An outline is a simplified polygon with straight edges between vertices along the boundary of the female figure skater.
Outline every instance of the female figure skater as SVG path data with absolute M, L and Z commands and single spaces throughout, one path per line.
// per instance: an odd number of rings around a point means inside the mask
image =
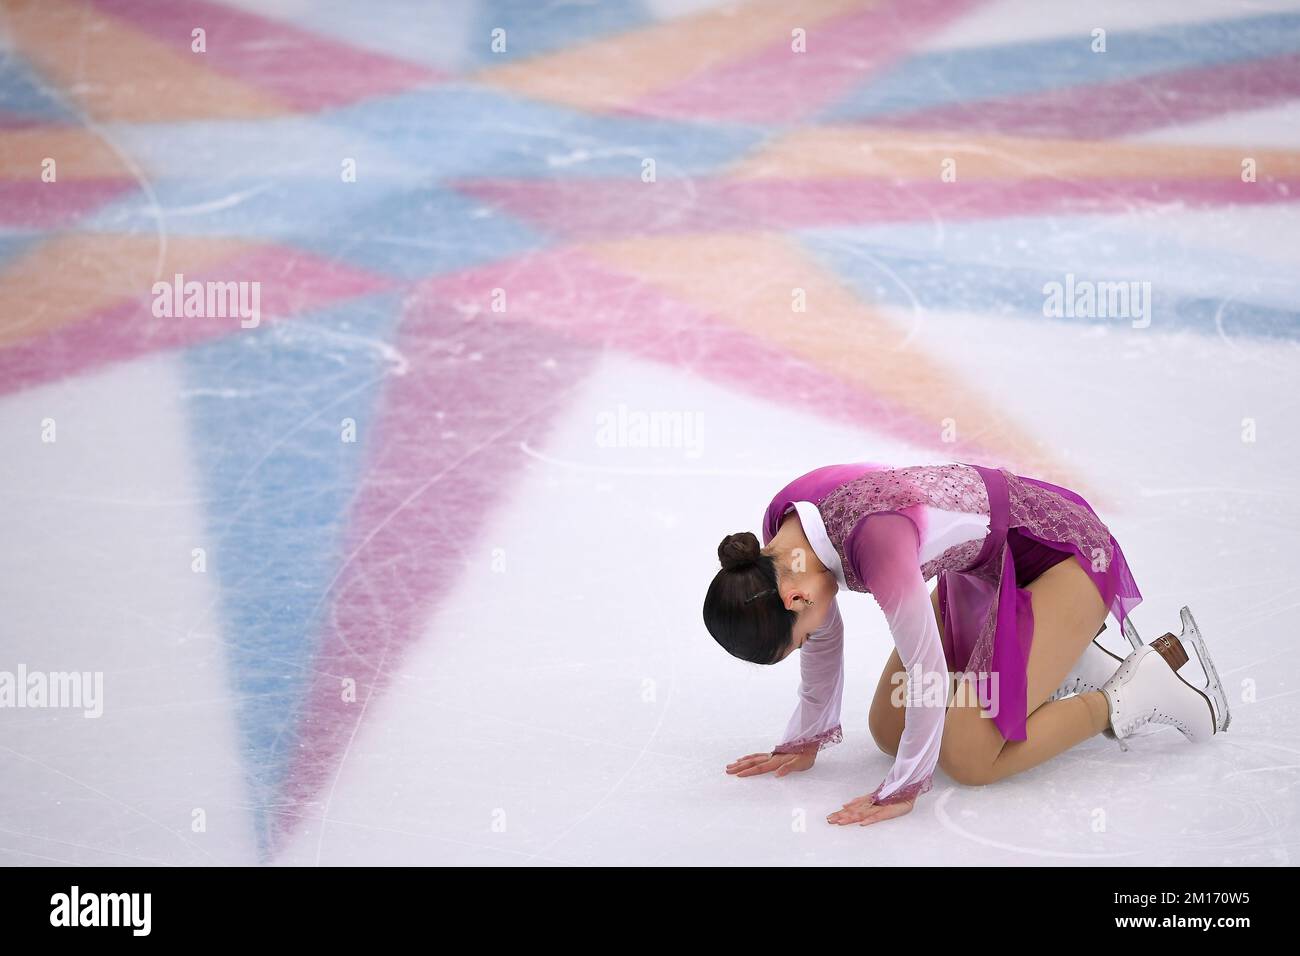
M 739 776 L 810 770 L 820 749 L 841 741 L 843 625 L 835 599 L 840 588 L 871 593 L 883 611 L 895 644 L 872 701 L 868 724 L 877 745 L 896 760 L 882 784 L 828 816 L 828 823 L 865 825 L 905 814 L 930 787 L 936 764 L 961 785 L 984 785 L 1033 767 L 1100 732 L 1120 742 L 1148 723 L 1172 725 L 1195 742 L 1227 729 L 1230 714 L 1218 675 L 1188 609 L 1181 610 L 1183 631 L 1143 646 L 1127 616 L 1142 599 L 1118 543 L 1084 499 L 1064 488 L 997 468 L 961 463 L 896 468 L 864 463 L 821 467 L 791 482 L 769 503 L 763 523 L 764 548 L 751 532 L 728 535 L 717 549 L 722 566 L 708 589 L 703 611 L 706 628 L 725 650 L 744 660 L 768 665 L 799 651 L 801 678 L 797 705 L 780 744 L 769 753 L 750 754 L 728 765 L 727 772 Z M 1122 661 L 1096 642 L 1108 613 L 1114 616 L 1135 650 Z M 1184 644 L 1192 644 L 1208 680 L 1204 691 L 1189 684 L 1177 671 L 1188 661 Z M 932 596 L 925 585 L 931 577 L 939 578 Z

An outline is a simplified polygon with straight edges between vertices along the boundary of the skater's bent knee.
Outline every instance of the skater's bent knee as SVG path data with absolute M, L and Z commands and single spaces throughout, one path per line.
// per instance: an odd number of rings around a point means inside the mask
M 986 717 L 977 706 L 953 706 L 948 710 L 941 747 L 939 761 L 940 768 L 957 783 L 970 786 L 981 786 L 995 781 L 994 763 L 1006 742 L 992 720 Z
M 956 783 L 966 786 L 983 786 L 995 781 L 992 762 L 982 759 L 980 755 L 961 752 L 955 753 L 941 752 L 939 763 L 941 769 Z

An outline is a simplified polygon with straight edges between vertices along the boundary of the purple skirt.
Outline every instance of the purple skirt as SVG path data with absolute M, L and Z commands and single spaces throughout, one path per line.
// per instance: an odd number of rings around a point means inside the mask
M 939 572 L 939 608 L 944 627 L 943 644 L 949 670 L 974 674 L 982 707 L 988 712 L 1006 740 L 1024 740 L 1027 714 L 1027 666 L 1034 633 L 1031 594 L 1025 587 L 1050 567 L 1072 557 L 1079 561 L 1119 624 L 1143 600 L 1117 541 L 1084 499 L 1068 489 L 1006 471 L 970 464 L 984 479 L 990 504 L 990 527 L 981 552 L 968 568 Z

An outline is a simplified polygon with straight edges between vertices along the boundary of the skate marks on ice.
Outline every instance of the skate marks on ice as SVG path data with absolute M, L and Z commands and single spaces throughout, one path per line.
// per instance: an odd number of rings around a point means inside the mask
M 1203 744 L 1189 744 L 1174 728 L 1163 728 L 1133 735 L 1129 753 L 1107 757 L 1114 745 L 1092 740 L 1017 778 L 982 788 L 949 787 L 935 803 L 933 814 L 945 831 L 965 841 L 1008 854 L 998 863 L 1013 863 L 1017 857 L 1084 865 L 1089 859 L 1162 865 L 1290 865 L 1297 840 L 1288 840 L 1297 814 L 1295 792 L 1300 762 L 1277 762 L 1277 756 L 1300 757 L 1300 750 L 1243 734 L 1240 726 L 1230 734 L 1220 734 Z M 1024 839 L 1028 828 L 1037 828 L 1038 841 Z

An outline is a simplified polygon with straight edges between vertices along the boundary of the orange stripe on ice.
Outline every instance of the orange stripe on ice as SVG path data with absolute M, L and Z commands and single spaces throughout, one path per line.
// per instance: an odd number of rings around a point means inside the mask
M 280 115 L 291 111 L 285 104 L 258 90 L 206 69 L 202 54 L 179 55 L 116 18 L 73 0 L 4 0 L 4 13 L 18 51 L 66 96 L 94 118 L 109 121 L 146 122 L 216 118 L 250 118 Z
M 737 178 L 832 178 L 881 176 L 938 180 L 944 159 L 955 159 L 957 176 L 990 179 L 1087 178 L 1226 178 L 1239 182 L 1244 156 L 1255 158 L 1261 175 L 1281 177 L 1300 175 L 1300 153 L 1290 151 L 1097 141 L 1057 140 L 906 131 L 865 127 L 827 126 L 796 131 L 771 141 L 764 149 L 747 157 L 729 171 Z
M 944 457 L 972 456 L 1057 483 L 1067 482 L 1087 498 L 1088 494 L 1017 425 L 1012 416 L 989 404 L 979 392 L 963 383 L 955 373 L 927 357 L 919 343 L 905 344 L 909 331 L 878 314 L 794 244 L 779 237 L 714 235 L 659 239 L 639 239 L 593 245 L 587 251 L 620 271 L 636 276 L 860 388 L 911 412 L 917 424 L 908 437 L 920 447 L 940 449 L 944 419 L 955 419 L 958 439 Z M 807 310 L 799 314 L 791 309 L 794 289 L 804 289 Z M 764 370 L 755 367 L 753 374 L 761 379 Z
M 57 181 L 88 179 L 131 179 L 133 175 L 123 161 L 99 136 L 82 128 L 58 126 L 45 126 L 5 131 L 0 131 L 0 180 L 25 181 L 41 186 L 42 163 L 48 158 L 55 160 Z
M 844 12 L 872 5 L 861 0 L 805 0 L 794 6 L 787 0 L 753 0 L 666 21 L 635 31 L 582 44 L 560 52 L 535 57 L 482 71 L 473 80 L 523 95 L 586 110 L 613 109 L 682 80 L 689 75 L 753 54 L 778 42 L 790 42 L 792 29 L 817 23 Z
M 66 325 L 126 300 L 148 298 L 154 281 L 171 281 L 175 273 L 196 273 L 213 264 L 250 249 L 254 244 L 236 239 L 201 237 L 169 237 L 159 270 L 159 240 L 155 237 L 81 234 L 57 238 L 38 245 L 7 262 L 0 279 L 0 348 Z

